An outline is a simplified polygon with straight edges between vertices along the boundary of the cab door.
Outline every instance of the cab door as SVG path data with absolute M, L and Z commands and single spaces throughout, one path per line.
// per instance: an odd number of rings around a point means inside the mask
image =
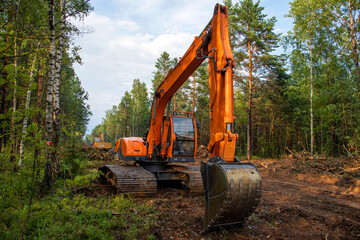
M 169 161 L 174 162 L 190 162 L 194 161 L 194 157 L 196 152 L 196 142 L 197 144 L 196 137 L 197 137 L 195 121 L 193 117 L 177 116 L 172 115 L 170 119 L 171 123 L 171 137 L 170 146 L 168 150 Z

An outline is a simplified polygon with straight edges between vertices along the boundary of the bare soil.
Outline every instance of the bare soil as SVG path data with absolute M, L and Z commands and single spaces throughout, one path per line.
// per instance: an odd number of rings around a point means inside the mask
M 156 239 L 197 239 L 201 240 L 210 239 L 321 239 L 329 240 L 334 239 L 360 239 L 360 160 L 354 157 L 342 158 L 327 158 L 323 156 L 312 156 L 305 152 L 299 153 L 291 151 L 290 155 L 279 160 L 263 159 L 251 161 L 260 171 L 262 178 L 262 194 L 261 201 L 257 209 L 242 226 L 220 229 L 202 234 L 204 210 L 204 199 L 203 195 L 195 196 L 187 196 L 183 190 L 169 187 L 159 188 L 157 196 L 150 198 L 134 198 L 138 202 L 151 202 L 158 209 L 158 216 L 155 227 L 151 230 Z M 200 161 L 210 159 L 205 147 L 199 147 L 194 165 L 200 165 Z
M 216 231 L 200 234 L 203 228 L 204 202 L 203 196 L 186 196 L 182 190 L 169 188 L 159 190 L 157 196 L 149 199 L 139 199 L 135 201 L 151 201 L 159 211 L 159 215 L 156 225 L 152 230 L 157 239 L 296 239 L 360 239 L 360 181 L 351 174 L 359 175 L 359 171 L 352 171 L 351 169 L 359 167 L 359 159 L 349 159 L 345 161 L 337 159 L 328 159 L 327 161 L 344 162 L 338 170 L 344 174 L 344 169 L 350 169 L 351 171 L 344 175 L 331 173 L 327 169 L 334 169 L 334 163 L 319 166 L 320 158 L 306 159 L 293 158 L 289 156 L 280 160 L 258 160 L 252 161 L 258 168 L 262 176 L 262 193 L 261 202 L 257 209 L 244 224 L 242 227 L 223 228 Z M 196 160 L 195 165 L 208 156 L 200 152 Z

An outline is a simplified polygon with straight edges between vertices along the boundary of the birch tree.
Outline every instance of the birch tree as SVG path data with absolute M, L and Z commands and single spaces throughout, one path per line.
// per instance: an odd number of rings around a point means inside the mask
M 64 0 L 59 0 L 60 10 L 59 14 L 56 14 L 55 9 L 55 0 L 49 0 L 49 39 L 50 43 L 49 54 L 49 71 L 46 94 L 46 129 L 45 138 L 47 143 L 47 147 L 45 151 L 45 172 L 43 182 L 46 189 L 50 189 L 55 177 L 59 170 L 59 164 L 58 147 L 60 135 L 59 122 L 60 105 L 59 102 L 59 85 L 61 69 L 62 57 L 64 49 L 64 45 L 66 30 L 66 26 L 68 23 L 67 18 L 72 17 L 80 17 L 87 14 L 91 9 L 90 5 L 88 4 L 89 0 L 76 0 L 72 1 Z M 57 40 L 56 37 L 56 25 L 59 25 Z M 60 20 L 56 22 L 55 17 L 60 14 Z
M 331 11 L 324 11 L 331 20 L 336 24 L 337 28 L 337 32 L 342 34 L 338 35 L 342 44 L 351 57 L 354 65 L 354 70 L 358 87 L 358 91 L 360 92 L 360 73 L 359 58 L 360 26 L 360 2 L 357 0 L 332 0 L 328 1 L 322 0 L 322 5 L 323 3 L 322 10 L 328 9 Z
M 46 158 L 45 166 L 45 170 L 43 182 L 44 182 L 46 188 L 50 190 L 53 180 L 53 174 L 56 173 L 56 162 L 53 162 L 54 158 L 53 156 L 58 153 L 54 151 L 57 151 L 52 147 L 54 131 L 53 124 L 53 116 L 54 112 L 53 108 L 54 98 L 54 89 L 56 61 L 56 57 L 55 18 L 55 4 L 54 0 L 49 0 L 49 43 L 50 41 L 49 50 L 49 63 L 48 78 L 46 86 L 46 104 L 45 121 L 46 125 L 45 134 L 45 138 L 47 146 L 45 149 L 45 160 Z
M 27 132 L 28 120 L 28 113 L 27 113 L 30 107 L 30 103 L 32 91 L 32 87 L 34 79 L 35 68 L 37 56 L 36 50 L 31 63 L 29 74 L 29 84 L 27 92 L 27 97 L 26 95 L 24 114 L 25 114 L 22 125 L 22 130 L 20 144 L 19 156 L 18 167 L 22 167 L 23 166 L 24 146 L 24 140 Z M 38 45 L 39 47 L 39 42 Z
M 291 43 L 292 48 L 290 56 L 293 80 L 301 95 L 306 96 L 309 102 L 309 109 L 305 116 L 310 116 L 305 121 L 310 123 L 310 152 L 315 153 L 316 149 L 337 155 L 341 153 L 345 145 L 357 145 L 360 139 L 356 134 L 357 129 L 356 125 L 359 106 L 358 98 L 359 88 L 357 60 L 358 56 L 359 26 L 359 1 L 332 1 L 296 0 L 291 3 L 289 15 L 294 18 L 294 24 Z M 302 128 L 306 141 L 307 128 Z M 349 130 L 349 123 L 352 123 L 351 134 Z M 307 144 L 303 144 L 304 148 L 307 149 Z

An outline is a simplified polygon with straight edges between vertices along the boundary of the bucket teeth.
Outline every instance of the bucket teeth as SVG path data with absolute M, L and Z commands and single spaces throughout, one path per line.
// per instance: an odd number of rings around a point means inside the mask
M 254 211 L 259 202 L 261 193 L 261 177 L 256 167 L 250 163 L 214 161 L 209 161 L 208 163 L 202 162 L 201 169 L 205 193 L 205 222 L 204 220 L 205 231 L 211 228 L 232 225 L 242 224 L 247 217 Z

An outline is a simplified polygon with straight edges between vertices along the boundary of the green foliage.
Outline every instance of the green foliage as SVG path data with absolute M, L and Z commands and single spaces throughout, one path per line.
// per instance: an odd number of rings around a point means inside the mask
M 284 61 L 280 56 L 271 55 L 278 45 L 280 35 L 274 33 L 274 29 L 276 20 L 275 17 L 268 18 L 263 12 L 264 8 L 260 6 L 260 1 L 245 0 L 234 3 L 230 0 L 225 1 L 229 11 L 229 22 L 230 38 L 235 61 L 235 69 L 234 80 L 236 81 L 235 88 L 235 115 L 236 119 L 235 130 L 239 135 L 239 146 L 237 154 L 243 154 L 247 151 L 248 145 L 247 140 L 249 138 L 251 153 L 266 157 L 280 155 L 280 139 L 274 130 L 281 120 L 283 114 L 282 103 L 282 85 L 287 77 L 286 70 L 283 66 Z
M 95 197 L 87 196 L 77 193 L 73 190 L 90 184 L 98 175 L 97 169 L 89 168 L 90 163 L 85 161 L 80 164 L 80 170 L 77 175 L 73 175 L 73 179 L 58 179 L 54 186 L 52 195 L 39 194 L 40 178 L 33 178 L 34 169 L 29 164 L 32 160 L 31 156 L 26 156 L 24 166 L 17 172 L 6 170 L 12 167 L 8 164 L 0 174 L 0 239 L 59 239 L 59 237 L 63 239 L 135 239 L 145 238 L 152 239 L 153 235 L 149 232 L 155 221 L 156 213 L 150 204 L 135 202 L 129 197 L 123 195 Z
M 210 126 L 209 117 L 209 83 L 208 68 L 207 63 L 202 63 L 193 75 L 195 78 L 196 87 L 195 85 L 195 119 L 201 123 L 201 127 L 197 129 L 198 139 L 198 144 L 201 145 L 207 146 L 209 139 Z M 187 104 L 192 107 L 192 102 L 191 104 Z
M 315 152 L 336 155 L 343 154 L 344 146 L 356 149 L 352 142 L 357 142 L 358 137 L 356 133 L 360 125 L 357 116 L 359 112 L 358 82 L 356 80 L 356 72 L 358 68 L 352 59 L 357 55 L 349 54 L 352 50 L 351 43 L 351 34 L 359 30 L 351 29 L 351 23 L 344 24 L 360 6 L 354 2 L 322 1 L 302 0 L 292 2 L 289 14 L 294 20 L 293 31 L 286 36 L 285 42 L 289 56 L 291 71 L 291 81 L 287 90 L 288 100 L 294 108 L 291 118 L 295 135 L 291 137 L 300 139 L 303 148 L 308 149 L 309 123 L 310 123 L 309 110 L 310 95 L 309 91 L 310 79 L 310 60 L 313 67 L 314 83 L 314 118 Z M 301 130 L 301 134 L 296 133 L 296 128 Z M 348 10 L 351 5 L 354 12 Z M 343 31 L 348 28 L 347 34 Z M 312 60 L 310 56 L 310 50 L 312 54 Z
M 154 73 L 154 76 L 152 80 L 152 93 L 151 95 L 152 97 L 160 84 L 165 78 L 169 70 L 176 65 L 178 61 L 177 58 L 171 59 L 169 54 L 165 51 L 164 51 L 157 60 L 155 64 L 156 70 Z
M 131 92 L 132 100 L 132 126 L 133 124 L 132 131 L 133 131 L 132 135 L 135 136 L 145 136 L 148 128 L 150 111 L 150 105 L 147 90 L 145 82 L 141 83 L 139 79 L 134 79 Z
M 11 147 L 12 146 L 8 145 L 6 147 L 1 149 L 0 156 L 0 170 L 2 170 L 4 165 L 8 162 L 10 161 L 11 151 Z
M 130 199 L 120 195 L 110 198 L 100 198 L 86 197 L 83 195 L 75 195 L 72 197 L 46 197 L 41 199 L 37 199 L 31 206 L 31 214 L 22 233 L 21 224 L 29 209 L 29 205 L 19 206 L 15 206 L 16 202 L 5 208 L 1 206 L 2 212 L 0 213 L 2 221 L 0 235 L 0 239 L 16 239 L 24 237 L 26 239 L 58 239 L 60 235 L 64 239 L 114 239 L 114 237 L 125 239 L 137 239 L 149 235 L 150 228 L 154 222 L 154 211 L 146 204 L 139 205 Z
M 181 111 L 192 112 L 192 103 L 193 95 L 192 97 L 193 89 L 193 78 L 197 76 L 194 73 L 178 90 L 172 97 L 168 104 L 168 108 L 165 110 L 176 111 Z M 152 99 L 156 91 L 159 86 L 164 80 L 171 68 L 174 68 L 178 62 L 178 59 L 176 58 L 171 59 L 169 54 L 167 52 L 163 52 L 157 60 L 155 64 L 156 71 L 154 72 L 154 76 L 152 80 L 152 88 L 151 99 Z
M 89 121 L 89 118 L 92 114 L 90 110 L 90 106 L 86 102 L 88 99 L 88 94 L 83 88 L 79 79 L 76 75 L 72 66 L 71 61 L 69 57 L 66 52 L 63 55 L 63 62 L 60 85 L 60 94 L 61 124 L 63 129 L 61 139 L 63 142 L 72 141 L 72 140 L 69 136 L 68 132 L 77 133 L 79 140 L 85 135 L 86 127 Z

